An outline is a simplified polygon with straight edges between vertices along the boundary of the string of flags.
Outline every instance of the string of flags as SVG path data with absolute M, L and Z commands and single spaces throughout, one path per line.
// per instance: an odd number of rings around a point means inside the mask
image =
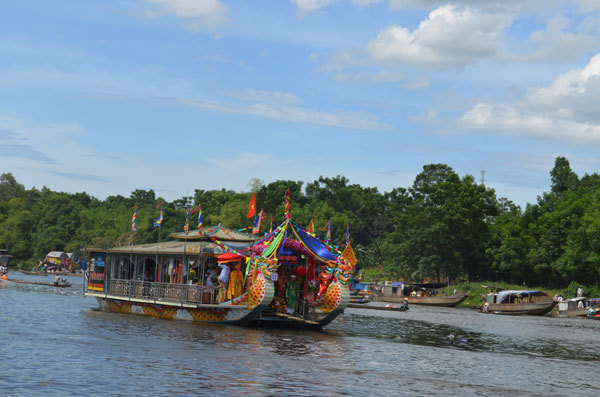
M 222 246 L 222 242 L 218 242 L 210 233 L 215 231 L 215 229 L 203 229 L 202 207 L 199 203 L 192 211 L 187 207 L 186 214 L 186 221 L 184 227 L 184 232 L 186 236 L 189 234 L 189 222 L 190 214 L 198 211 L 198 222 L 197 226 L 199 235 L 205 234 L 209 236 L 223 248 L 228 250 L 229 252 L 238 253 L 236 250 Z M 328 220 L 324 227 L 319 230 L 326 230 L 324 239 L 318 240 L 333 252 L 340 253 L 339 250 L 349 245 L 349 224 L 346 225 L 345 244 L 335 245 L 332 244 L 331 226 L 331 220 Z M 236 230 L 240 232 L 245 232 L 250 229 L 252 234 L 258 234 L 262 225 L 262 221 L 266 219 L 266 213 L 262 208 L 255 219 L 253 226 Z M 164 200 L 157 207 L 160 211 L 159 216 L 155 219 L 153 227 L 161 227 L 164 219 Z M 290 212 L 290 191 L 289 188 L 285 191 L 285 216 L 286 220 L 291 219 Z M 249 203 L 248 218 L 253 217 L 256 213 L 256 192 L 254 192 Z M 315 214 L 313 213 L 309 224 L 305 230 L 301 228 L 305 233 L 315 237 Z M 271 217 L 269 230 L 261 241 L 279 233 L 281 226 L 273 230 L 273 217 Z M 136 204 L 131 221 L 131 232 L 137 232 L 137 213 L 138 207 Z M 226 230 L 221 227 L 220 229 Z

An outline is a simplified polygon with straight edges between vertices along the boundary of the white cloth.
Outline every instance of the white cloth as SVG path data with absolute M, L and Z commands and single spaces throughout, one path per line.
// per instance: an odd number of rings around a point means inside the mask
M 228 283 L 230 273 L 230 269 L 228 265 L 226 264 L 218 264 L 218 265 L 221 269 L 220 275 L 218 276 L 218 280 L 226 284 Z

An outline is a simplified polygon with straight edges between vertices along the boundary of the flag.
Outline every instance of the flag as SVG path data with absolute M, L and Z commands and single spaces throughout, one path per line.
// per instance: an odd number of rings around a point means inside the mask
M 312 235 L 314 235 L 315 230 L 314 221 L 315 215 L 313 212 L 313 215 L 309 224 L 307 228 L 307 232 Z
M 258 234 L 260 231 L 261 224 L 263 219 L 265 218 L 263 209 L 262 208 L 255 220 L 252 232 L 252 234 Z
M 164 202 L 161 202 L 158 207 L 160 208 L 160 214 L 158 218 L 156 218 L 156 219 L 153 226 L 156 227 L 160 227 L 162 226 L 163 218 L 163 210 Z
M 326 233 L 325 240 L 327 243 L 331 243 L 331 234 L 330 219 L 327 223 L 321 230 L 327 230 Z
M 184 226 L 184 232 L 186 236 L 188 235 L 189 231 L 189 222 L 190 214 L 190 210 L 188 207 L 186 217 L 186 222 Z
M 273 222 L 273 217 L 272 217 L 270 222 L 269 233 L 269 234 L 272 233 L 273 229 L 272 230 Z
M 256 213 L 256 192 L 254 192 L 250 200 L 248 214 L 247 213 L 247 218 L 249 218 L 253 217 Z
M 349 243 L 349 223 L 347 224 L 346 237 L 346 245 L 350 244 Z
M 136 220 L 137 216 L 137 206 L 135 206 L 133 216 L 132 214 L 131 226 L 131 230 L 132 232 L 136 232 L 137 230 Z
M 347 244 L 343 252 L 340 257 L 340 259 L 344 259 L 348 261 L 352 266 L 356 265 L 357 261 L 357 259 L 353 250 L 350 244 Z
M 198 228 L 199 232 L 203 227 L 202 212 L 202 210 L 201 205 L 199 205 L 198 208 Z
M 290 213 L 290 192 L 289 188 L 288 188 L 285 193 L 285 215 L 286 219 L 290 219 L 291 218 Z

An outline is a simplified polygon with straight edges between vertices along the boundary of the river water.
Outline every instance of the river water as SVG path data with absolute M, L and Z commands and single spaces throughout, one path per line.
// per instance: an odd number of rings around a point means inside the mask
M 468 309 L 412 307 L 406 313 L 350 309 L 321 331 L 263 329 L 163 320 L 139 316 L 99 312 L 96 300 L 82 296 L 80 278 L 68 277 L 75 287 L 65 289 L 12 283 L 0 283 L 0 355 L 0 394 L 9 396 L 56 395 L 196 395 L 200 394 L 243 395 L 402 395 L 523 396 L 600 396 L 600 351 L 598 344 L 600 321 L 529 316 L 514 317 L 484 314 Z M 8 277 L 51 282 L 51 277 L 30 276 L 10 271 Z M 452 345 L 448 342 L 448 334 L 455 334 L 460 342 Z

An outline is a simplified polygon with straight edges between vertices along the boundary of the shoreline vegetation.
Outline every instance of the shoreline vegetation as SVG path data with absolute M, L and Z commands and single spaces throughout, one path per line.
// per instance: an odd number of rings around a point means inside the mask
M 426 164 L 409 187 L 398 187 L 389 192 L 353 184 L 344 176 L 322 177 L 312 182 L 278 180 L 267 184 L 256 178 L 249 181 L 248 192 L 196 189 L 193 194 L 168 202 L 151 190 L 135 189 L 128 197 L 117 195 L 100 200 L 84 192 L 74 193 L 56 192 L 46 187 L 26 189 L 10 172 L 0 174 L 0 248 L 8 249 L 12 256 L 11 265 L 30 270 L 51 251 L 62 251 L 80 254 L 85 247 L 99 248 L 154 243 L 168 239 L 170 234 L 183 231 L 188 210 L 200 206 L 205 228 L 220 224 L 231 229 L 251 233 L 254 222 L 247 214 L 251 197 L 263 221 L 258 223 L 260 236 L 282 221 L 286 212 L 284 198 L 288 193 L 291 205 L 289 212 L 295 222 L 308 228 L 313 225 L 315 234 L 324 241 L 330 232 L 332 250 L 342 250 L 348 236 L 358 259 L 357 276 L 362 273 L 364 280 L 453 280 L 469 282 L 464 292 L 478 295 L 477 285 L 511 285 L 518 290 L 530 285 L 550 293 L 584 285 L 591 296 L 598 296 L 600 277 L 600 175 L 596 173 L 580 177 L 573 172 L 566 157 L 557 157 L 550 173 L 551 185 L 549 190 L 523 209 L 507 198 L 497 197 L 495 191 L 469 175 L 460 176 L 446 164 Z M 160 208 L 161 227 L 154 227 Z M 190 219 L 190 232 L 195 232 L 194 219 Z M 132 214 L 136 226 L 132 232 Z M 473 304 L 471 297 L 463 305 Z

